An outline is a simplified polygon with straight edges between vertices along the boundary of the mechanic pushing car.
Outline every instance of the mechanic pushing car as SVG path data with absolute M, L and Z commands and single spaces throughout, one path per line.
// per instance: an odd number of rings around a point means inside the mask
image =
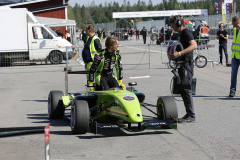
M 121 57 L 120 53 L 118 49 L 118 41 L 117 37 L 112 36 L 108 36 L 105 42 L 105 47 L 107 48 L 102 50 L 98 53 L 100 54 L 95 54 L 93 62 L 89 72 L 89 79 L 88 84 L 91 92 L 95 89 L 94 88 L 89 86 L 93 86 L 94 78 L 97 85 L 96 88 L 100 88 L 104 90 L 108 90 L 111 88 L 118 88 L 120 87 L 125 90 L 126 88 L 122 81 L 123 76 L 122 75 L 122 70 Z M 117 73 L 117 80 L 114 75 L 113 70 L 113 69 L 115 66 Z
M 170 22 L 172 26 L 173 29 L 179 33 L 180 41 L 183 47 L 183 50 L 179 52 L 176 52 L 170 55 L 170 59 L 174 60 L 180 57 L 180 60 L 183 62 L 178 69 L 178 73 L 181 80 L 180 87 L 180 93 L 184 103 L 186 111 L 186 115 L 179 119 L 178 120 L 179 123 L 188 122 L 186 123 L 195 121 L 195 115 L 193 102 L 192 95 L 192 87 L 193 67 L 193 50 L 197 49 L 197 44 L 193 36 L 191 31 L 186 28 L 185 27 L 184 18 L 180 15 L 176 16 L 171 16 L 170 18 Z

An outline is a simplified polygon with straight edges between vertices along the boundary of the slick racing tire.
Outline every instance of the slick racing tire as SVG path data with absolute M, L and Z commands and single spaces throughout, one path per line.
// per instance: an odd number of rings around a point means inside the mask
M 199 68 L 204 68 L 207 64 L 207 58 L 205 56 L 199 55 L 201 56 L 197 56 L 195 59 L 195 65 Z
M 157 101 L 157 114 L 159 119 L 161 120 L 165 120 L 170 118 L 170 119 L 174 118 L 174 119 L 176 118 L 177 120 L 178 116 L 178 111 L 176 103 L 173 97 L 171 96 L 162 96 L 164 97 L 159 97 Z
M 64 95 L 62 91 L 50 91 L 48 98 L 48 114 L 50 119 L 59 119 L 63 117 L 64 115 L 65 108 L 63 104 L 62 97 Z
M 84 134 L 88 131 L 89 125 L 89 107 L 87 101 L 81 100 L 76 100 L 74 104 L 71 109 L 71 119 L 70 123 L 72 131 L 75 134 Z
M 53 64 L 58 64 L 62 63 L 63 59 L 63 54 L 62 56 L 61 52 L 57 51 L 52 51 L 49 55 L 49 61 Z

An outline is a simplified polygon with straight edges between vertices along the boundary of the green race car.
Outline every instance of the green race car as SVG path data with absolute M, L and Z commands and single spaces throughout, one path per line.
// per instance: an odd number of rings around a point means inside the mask
M 70 124 L 73 134 L 85 134 L 90 128 L 92 132 L 97 133 L 97 128 L 108 128 L 123 127 L 129 129 L 135 124 L 140 131 L 148 127 L 157 127 L 161 126 L 166 128 L 167 127 L 177 129 L 177 123 L 178 113 L 176 104 L 174 99 L 170 96 L 159 97 L 157 101 L 157 105 L 153 105 L 144 103 L 145 95 L 133 89 L 133 86 L 137 84 L 136 82 L 134 83 L 129 83 L 131 91 L 126 90 L 122 90 L 118 88 L 113 88 L 115 89 L 100 91 L 102 90 L 96 90 L 92 92 L 68 92 L 66 89 L 66 95 L 61 91 L 55 90 L 50 92 L 48 98 L 48 114 L 50 119 L 56 119 L 63 118 L 64 116 L 70 119 Z M 155 117 L 149 119 L 149 115 L 145 117 L 142 113 L 141 107 L 144 107 L 155 115 Z M 87 71 L 70 71 L 66 70 L 65 76 L 69 74 L 87 74 Z M 156 112 L 152 111 L 149 107 L 156 107 Z M 65 87 L 68 88 L 68 81 L 65 82 Z M 71 111 L 67 113 L 69 106 Z M 66 81 L 68 78 L 65 77 Z

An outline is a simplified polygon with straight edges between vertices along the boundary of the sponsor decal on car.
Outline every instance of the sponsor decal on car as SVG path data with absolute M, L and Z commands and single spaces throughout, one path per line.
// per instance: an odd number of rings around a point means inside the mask
M 135 99 L 135 97 L 129 96 L 124 96 L 122 99 L 126 101 L 134 101 Z

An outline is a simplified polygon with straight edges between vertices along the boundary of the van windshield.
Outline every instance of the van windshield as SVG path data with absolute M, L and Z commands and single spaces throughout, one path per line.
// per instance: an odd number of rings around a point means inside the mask
M 45 25 L 44 25 L 55 37 L 59 37 L 58 36 L 49 26 Z

